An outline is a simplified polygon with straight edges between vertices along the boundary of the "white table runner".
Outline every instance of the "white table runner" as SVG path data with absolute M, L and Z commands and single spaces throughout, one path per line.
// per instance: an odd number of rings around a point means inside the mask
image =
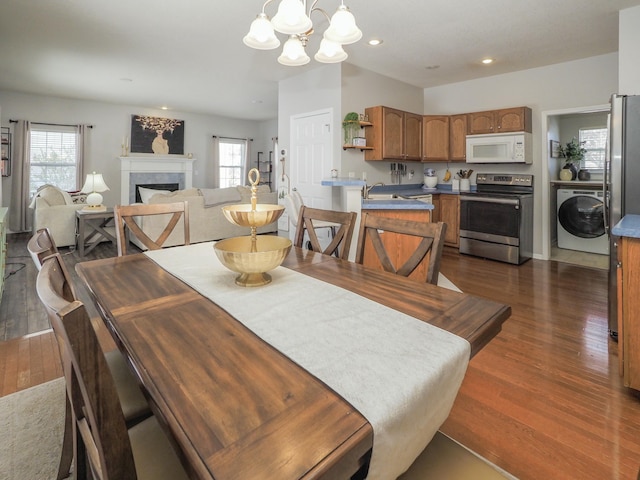
M 368 479 L 395 479 L 409 467 L 430 441 L 449 414 L 465 373 L 470 355 L 470 346 L 467 340 L 346 290 L 283 267 L 271 271 L 273 282 L 263 287 L 251 288 L 237 286 L 234 281 L 237 274 L 226 269 L 218 260 L 213 249 L 213 242 L 146 252 L 148 256 L 165 269 L 223 308 L 259 336 L 332 388 L 361 412 L 373 427 L 374 434 L 373 451 Z

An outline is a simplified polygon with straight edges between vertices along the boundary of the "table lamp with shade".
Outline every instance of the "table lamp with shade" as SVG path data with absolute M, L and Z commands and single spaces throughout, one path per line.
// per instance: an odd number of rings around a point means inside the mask
M 88 205 L 83 208 L 84 211 L 98 212 L 106 211 L 106 207 L 102 204 L 103 198 L 100 192 L 103 192 L 109 190 L 109 188 L 104 181 L 102 174 L 93 172 L 87 175 L 85 183 L 80 192 L 88 194 L 86 201 Z

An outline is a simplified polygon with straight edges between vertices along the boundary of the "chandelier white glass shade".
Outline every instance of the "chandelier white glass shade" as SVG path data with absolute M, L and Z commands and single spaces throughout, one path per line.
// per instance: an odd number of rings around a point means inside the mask
M 289 39 L 284 44 L 282 53 L 278 58 L 278 62 L 284 65 L 291 66 L 301 66 L 309 63 L 310 59 L 305 50 L 302 40 L 296 35 L 291 35 Z
M 84 210 L 97 211 L 106 210 L 106 207 L 102 205 L 103 198 L 100 192 L 103 192 L 109 190 L 109 188 L 104 181 L 102 174 L 98 174 L 94 172 L 87 175 L 86 180 L 80 192 L 88 194 L 86 201 L 88 205 L 82 209 Z
M 336 63 L 344 61 L 348 56 L 341 45 L 354 43 L 361 39 L 362 33 L 357 26 L 353 15 L 345 5 L 343 0 L 334 15 L 330 18 L 324 10 L 314 7 L 319 0 L 314 0 L 307 14 L 306 7 L 306 0 L 281 0 L 276 14 L 271 21 L 265 12 L 265 7 L 274 0 L 268 0 L 263 4 L 262 11 L 252 23 L 248 34 L 243 38 L 243 42 L 249 47 L 262 50 L 279 48 L 280 42 L 276 36 L 275 31 L 289 35 L 288 39 L 284 44 L 282 53 L 278 58 L 279 63 L 289 66 L 299 66 L 307 64 L 310 60 L 305 51 L 309 38 L 315 32 L 310 17 L 312 12 L 317 11 L 323 14 L 329 22 L 329 26 L 325 32 L 318 51 L 314 56 L 316 61 L 324 63 Z

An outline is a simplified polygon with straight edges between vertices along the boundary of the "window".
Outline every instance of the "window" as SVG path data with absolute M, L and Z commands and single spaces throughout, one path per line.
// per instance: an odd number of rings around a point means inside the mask
M 77 127 L 57 126 L 51 126 L 47 125 L 46 128 L 32 127 L 30 135 L 30 150 L 29 154 L 30 162 L 29 195 L 33 196 L 39 187 L 45 184 L 51 184 L 67 191 L 75 191 L 79 183 L 77 177 L 78 170 L 77 141 Z
M 581 162 L 580 168 L 591 170 L 603 170 L 605 163 L 607 132 L 607 128 L 603 127 L 599 127 L 595 128 L 581 128 L 579 131 L 579 141 L 586 150 L 583 160 Z
M 227 139 L 221 138 L 219 144 L 219 188 L 225 188 L 243 184 L 246 144 L 246 140 L 239 140 Z

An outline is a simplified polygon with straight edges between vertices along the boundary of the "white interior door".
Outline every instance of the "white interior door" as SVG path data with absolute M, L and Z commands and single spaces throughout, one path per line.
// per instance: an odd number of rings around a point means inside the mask
M 331 187 L 321 185 L 321 179 L 330 177 L 330 172 L 333 167 L 332 154 L 333 141 L 332 136 L 332 112 L 330 109 L 291 116 L 291 149 L 290 154 L 291 168 L 291 188 L 299 191 L 303 198 L 305 205 L 317 208 L 332 209 L 332 196 Z

